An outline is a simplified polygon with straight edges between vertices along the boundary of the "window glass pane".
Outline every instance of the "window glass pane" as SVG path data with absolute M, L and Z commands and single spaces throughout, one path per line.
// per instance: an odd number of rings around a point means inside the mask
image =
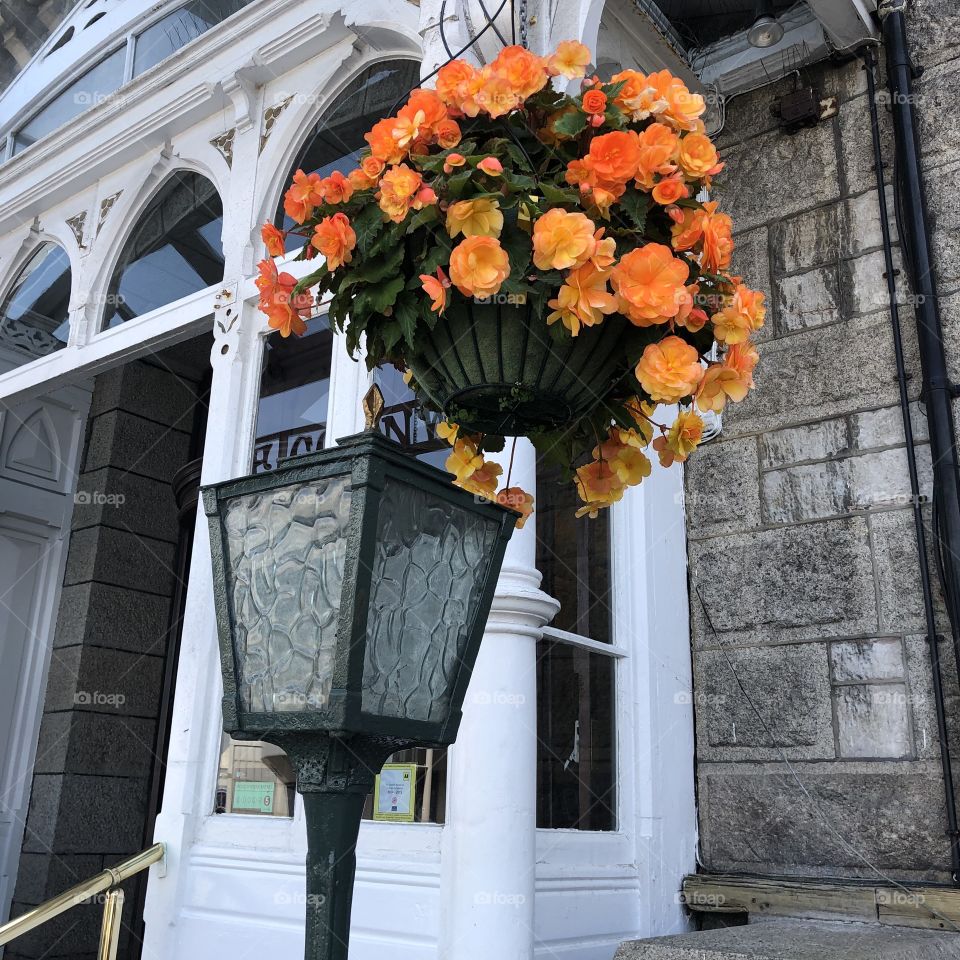
M 300 338 L 282 338 L 279 333 L 270 334 L 265 343 L 252 470 L 257 473 L 274 469 L 279 460 L 311 452 L 324 446 L 327 415 L 332 337 L 325 315 L 309 320 L 306 333 Z
M 44 243 L 33 255 L 21 271 L 0 308 L 0 348 L 10 348 L 15 352 L 12 356 L 4 349 L 4 367 L 12 360 L 14 365 L 25 363 L 61 349 L 66 345 L 69 330 L 68 311 L 71 289 L 71 270 L 68 256 L 62 248 L 53 243 Z
M 108 291 L 103 328 L 112 327 L 222 281 L 224 262 L 221 239 L 223 209 L 220 196 L 211 182 L 194 172 L 179 172 L 171 176 L 143 213 L 126 244 L 114 272 Z
M 295 773 L 286 755 L 275 745 L 257 741 L 236 741 L 224 733 L 221 744 L 221 753 L 214 812 L 264 816 L 292 817 L 295 791 Z
M 606 644 L 611 642 L 610 523 L 608 510 L 600 511 L 596 519 L 576 518 L 576 510 L 582 506 L 573 483 L 562 478 L 558 468 L 542 461 L 538 462 L 536 500 L 537 566 L 543 576 L 542 589 L 560 601 L 561 609 L 550 625 Z
M 333 103 L 313 129 L 285 181 L 285 189 L 297 168 L 309 173 L 315 171 L 327 177 L 334 169 L 346 173 L 355 168 L 359 152 L 367 146 L 363 136 L 376 122 L 386 116 L 403 94 L 416 84 L 419 76 L 419 63 L 412 61 L 397 60 L 373 64 L 357 76 Z M 286 230 L 295 225 L 285 214 L 281 197 L 275 220 L 276 225 Z M 299 239 L 293 235 L 290 239 L 290 245 Z
M 382 432 L 390 439 L 404 447 L 410 454 L 441 469 L 449 456 L 450 446 L 436 435 L 435 428 L 440 416 L 423 409 L 410 387 L 404 382 L 402 374 L 393 366 L 376 369 L 374 379 L 383 392 L 385 403 L 380 424 Z
M 616 830 L 615 799 L 614 658 L 565 643 L 544 639 L 538 645 L 537 677 L 538 697 L 537 796 L 537 827 L 589 830 Z
M 138 75 L 156 64 L 248 4 L 251 0 L 193 0 L 162 19 L 136 37 L 133 70 L 133 76 Z
M 388 763 L 416 764 L 417 770 L 410 797 L 412 804 L 412 818 L 406 822 L 441 824 L 445 822 L 447 767 L 447 751 L 445 747 L 433 748 L 417 748 L 398 752 L 389 757 Z M 369 820 L 397 820 L 387 812 L 374 810 L 374 793 L 368 794 L 363 811 L 363 818 Z
M 16 133 L 14 140 L 14 153 L 21 151 L 80 113 L 102 101 L 119 88 L 123 81 L 126 47 L 121 47 L 84 74 L 51 101 Z

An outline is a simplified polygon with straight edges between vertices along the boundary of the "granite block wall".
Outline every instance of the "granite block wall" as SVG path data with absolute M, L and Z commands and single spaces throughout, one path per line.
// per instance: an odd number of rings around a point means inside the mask
M 766 874 L 948 880 L 950 865 L 937 734 L 883 258 L 865 76 L 859 61 L 816 66 L 802 78 L 839 102 L 839 115 L 791 136 L 779 130 L 769 105 L 796 83 L 794 77 L 731 101 L 719 143 L 728 167 L 715 192 L 739 229 L 736 268 L 769 297 L 755 393 L 725 414 L 723 435 L 688 463 L 686 479 L 701 845 L 707 870 Z M 952 2 L 921 0 L 913 6 L 909 24 L 915 56 L 924 69 L 916 93 L 946 339 L 954 377 L 960 377 L 960 253 L 956 145 L 960 137 L 960 22 Z M 922 404 L 911 295 L 904 270 L 899 288 L 922 495 L 931 493 L 931 464 Z M 949 642 L 940 643 L 955 764 L 960 765 L 958 676 Z M 880 103 L 888 184 L 893 156 L 888 104 Z M 938 596 L 941 631 L 948 631 Z

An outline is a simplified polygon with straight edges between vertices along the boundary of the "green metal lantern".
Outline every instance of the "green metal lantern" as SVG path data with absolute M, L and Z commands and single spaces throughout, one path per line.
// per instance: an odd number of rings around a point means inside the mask
M 224 686 L 224 729 L 236 738 L 265 740 L 284 748 L 297 770 L 297 790 L 303 794 L 308 828 L 307 958 L 346 958 L 356 843 L 364 800 L 388 755 L 407 746 L 452 744 L 458 729 L 463 701 L 516 513 L 452 487 L 448 474 L 413 459 L 376 429 L 377 409 L 368 411 L 368 429 L 330 449 L 288 460 L 274 471 L 206 487 L 202 494 L 210 525 L 216 606 Z M 383 397 L 376 390 L 365 402 L 380 409 Z

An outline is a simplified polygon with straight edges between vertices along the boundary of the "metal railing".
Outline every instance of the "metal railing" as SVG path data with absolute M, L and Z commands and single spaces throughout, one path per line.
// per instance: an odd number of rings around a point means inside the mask
M 121 915 L 124 899 L 124 892 L 116 887 L 125 880 L 147 869 L 153 864 L 164 860 L 165 849 L 163 843 L 158 843 L 114 867 L 106 869 L 88 880 L 74 886 L 58 896 L 30 910 L 0 927 L 0 948 L 6 944 L 105 891 L 103 918 L 97 960 L 116 960 L 121 923 Z

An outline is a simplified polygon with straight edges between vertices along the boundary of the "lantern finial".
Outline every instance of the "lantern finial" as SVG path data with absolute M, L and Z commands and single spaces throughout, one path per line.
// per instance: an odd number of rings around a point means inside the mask
M 368 430 L 378 429 L 380 420 L 385 404 L 384 398 L 381 389 L 377 384 L 373 384 L 364 396 L 362 402 L 362 407 L 365 417 L 365 428 Z

